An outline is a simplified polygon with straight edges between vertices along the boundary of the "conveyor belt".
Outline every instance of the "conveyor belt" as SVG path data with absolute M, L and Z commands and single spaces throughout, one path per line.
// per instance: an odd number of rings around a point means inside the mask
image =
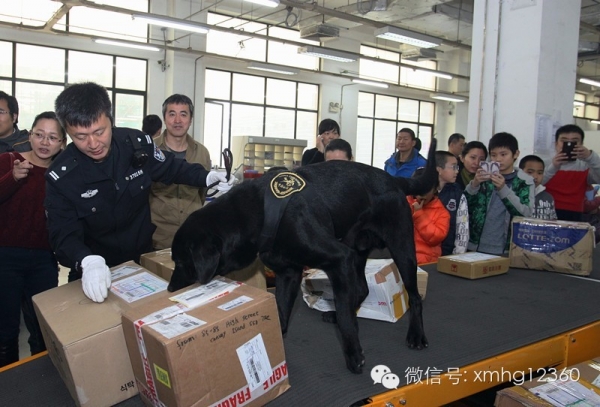
M 376 365 L 384 364 L 400 377 L 401 385 L 406 383 L 406 369 L 439 369 L 458 368 L 600 320 L 600 260 L 591 278 L 578 278 L 549 272 L 511 269 L 508 274 L 477 280 L 467 280 L 437 272 L 434 264 L 424 267 L 429 273 L 429 285 L 424 307 L 424 324 L 430 345 L 429 349 L 422 351 L 409 350 L 404 344 L 408 321 L 406 317 L 393 324 L 359 318 L 360 335 L 366 358 L 366 365 L 362 375 L 354 375 L 346 369 L 335 326 L 323 323 L 319 312 L 309 309 L 299 301 L 295 307 L 285 345 L 291 385 L 291 389 L 268 406 L 348 406 L 369 396 L 387 391 L 381 384 L 373 384 L 369 371 Z M 4 372 L 0 374 L 0 406 L 70 406 L 74 404 L 49 359 L 45 356 Z M 143 406 L 138 396 L 119 404 L 119 406 Z

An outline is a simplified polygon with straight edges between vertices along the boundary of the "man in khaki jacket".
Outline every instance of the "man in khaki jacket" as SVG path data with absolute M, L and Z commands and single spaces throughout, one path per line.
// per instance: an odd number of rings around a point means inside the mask
M 155 181 L 152 185 L 150 196 L 150 202 L 152 222 L 157 228 L 153 235 L 153 245 L 156 250 L 170 248 L 175 233 L 180 226 L 192 212 L 202 207 L 207 193 L 205 189 L 176 184 L 168 185 Z M 207 148 L 195 140 L 187 133 L 191 125 L 194 112 L 194 106 L 192 102 L 186 95 L 174 94 L 166 99 L 162 106 L 163 117 L 166 128 L 163 133 L 154 139 L 155 144 L 162 150 L 175 154 L 176 158 L 183 159 L 190 163 L 199 163 L 210 171 L 211 163 L 210 156 Z

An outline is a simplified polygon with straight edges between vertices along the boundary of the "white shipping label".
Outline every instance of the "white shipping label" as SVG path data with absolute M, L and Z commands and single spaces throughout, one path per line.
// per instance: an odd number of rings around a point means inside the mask
M 489 260 L 502 258 L 500 256 L 487 254 L 483 253 L 473 252 L 469 252 L 467 253 L 449 256 L 447 258 L 457 261 L 462 261 L 471 262 Z
M 190 309 L 181 304 L 175 304 L 175 305 L 168 307 L 152 313 L 139 320 L 144 324 L 151 324 L 181 313 L 189 310 Z
M 253 299 L 245 295 L 243 295 L 218 307 L 220 309 L 224 311 L 228 311 L 253 300 Z
M 111 272 L 111 280 L 113 281 L 124 277 L 134 273 L 143 268 L 129 265 L 125 265 L 127 266 L 123 266 L 116 269 Z
M 206 324 L 206 322 L 184 313 L 175 316 L 171 318 L 162 320 L 150 325 L 149 328 L 153 329 L 162 335 L 169 339 L 171 339 Z
M 596 393 L 577 382 L 572 380 L 563 381 L 557 380 L 529 389 L 529 391 L 553 405 L 560 407 L 567 406 L 588 407 L 600 406 L 600 397 Z
M 249 387 L 251 391 L 262 385 L 272 374 L 272 370 L 264 343 L 261 334 L 259 334 L 238 348 L 236 350 Z
M 114 282 L 113 282 L 110 288 L 111 292 L 129 303 L 131 303 L 167 289 L 168 283 L 165 281 L 147 272 L 143 272 Z
M 177 295 L 172 297 L 169 300 L 183 304 L 189 308 L 195 308 L 228 294 L 237 288 L 242 283 L 224 281 L 218 278 L 217 278 L 206 284 Z

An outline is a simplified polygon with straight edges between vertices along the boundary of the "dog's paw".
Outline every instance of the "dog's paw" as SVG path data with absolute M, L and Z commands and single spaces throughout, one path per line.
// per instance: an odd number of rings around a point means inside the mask
M 362 374 L 362 370 L 365 363 L 364 355 L 363 354 L 362 349 L 358 354 L 354 355 L 346 355 L 346 361 L 347 367 L 352 373 L 357 374 Z
M 336 312 L 334 311 L 330 311 L 326 312 L 323 312 L 322 315 L 322 319 L 324 322 L 336 324 L 337 323 L 337 319 Z
M 428 341 L 424 334 L 418 335 L 411 335 L 410 332 L 407 336 L 406 342 L 407 346 L 411 349 L 421 350 L 428 347 Z

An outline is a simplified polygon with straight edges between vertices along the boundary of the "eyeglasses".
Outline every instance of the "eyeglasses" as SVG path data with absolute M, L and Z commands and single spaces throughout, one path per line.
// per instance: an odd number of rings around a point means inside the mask
M 31 132 L 30 134 L 36 138 L 40 142 L 46 139 L 52 144 L 56 144 L 57 143 L 62 142 L 63 139 L 50 135 L 46 135 L 41 133 L 37 133 Z
M 1 109 L 0 110 L 0 115 L 9 114 L 9 112 L 5 110 Z
M 455 171 L 459 171 L 460 169 L 459 165 L 453 164 L 455 165 L 446 166 L 447 169 L 451 169 Z

